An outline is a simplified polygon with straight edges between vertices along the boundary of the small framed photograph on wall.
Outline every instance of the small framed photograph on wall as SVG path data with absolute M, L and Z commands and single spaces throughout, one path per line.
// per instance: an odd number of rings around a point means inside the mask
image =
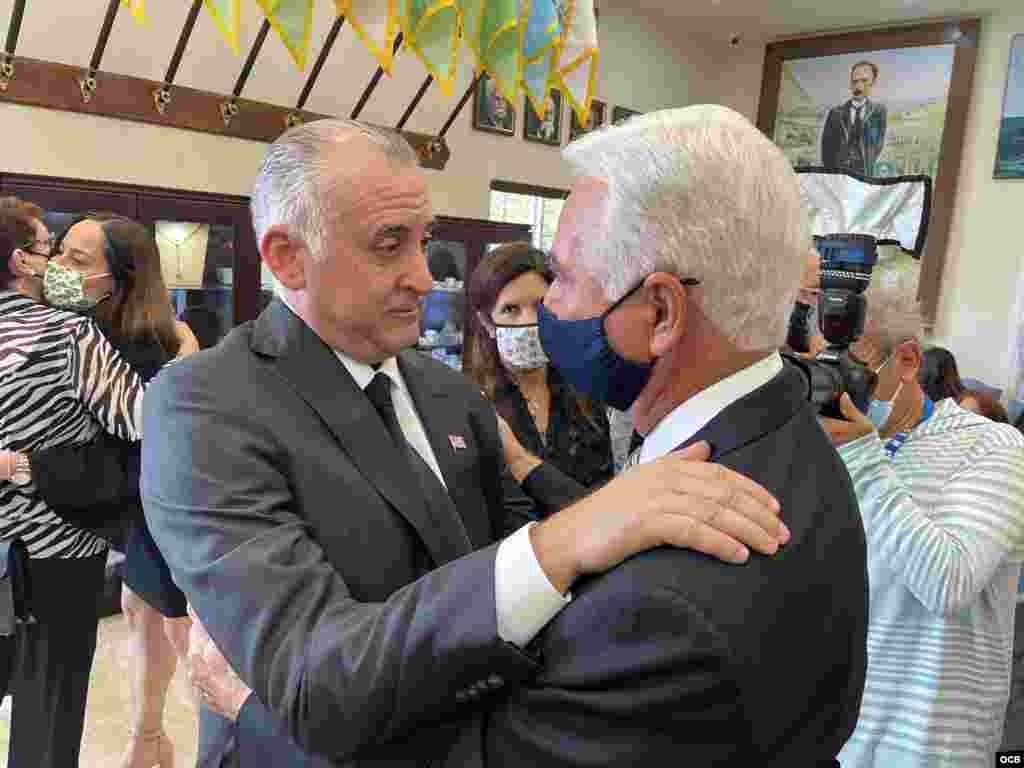
M 570 109 L 570 127 L 569 142 L 573 141 L 582 136 L 602 126 L 605 122 L 606 104 L 597 100 L 592 100 L 587 125 L 580 126 L 574 110 Z
M 513 136 L 516 129 L 516 113 L 513 105 L 502 96 L 496 84 L 485 72 L 480 77 L 474 92 L 473 127 L 478 130 Z
M 562 93 L 553 89 L 550 94 L 544 119 L 540 120 L 528 102 L 524 106 L 524 136 L 525 140 L 556 146 L 561 145 L 563 101 Z
M 612 111 L 612 123 L 617 124 L 634 116 L 640 115 L 643 113 L 621 106 L 615 106 Z

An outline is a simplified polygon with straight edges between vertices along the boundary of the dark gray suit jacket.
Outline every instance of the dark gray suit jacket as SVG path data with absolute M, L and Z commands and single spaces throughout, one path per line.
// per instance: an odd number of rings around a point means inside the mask
M 793 539 L 773 558 L 753 554 L 745 566 L 730 565 L 690 551 L 663 547 L 634 557 L 608 573 L 574 585 L 574 599 L 537 638 L 544 665 L 536 680 L 510 691 L 495 707 L 486 726 L 488 768 L 520 767 L 621 766 L 829 766 L 854 729 L 864 688 L 868 607 L 865 535 L 849 475 L 807 402 L 802 376 L 788 367 L 770 382 L 730 406 L 683 445 L 706 439 L 712 447 L 711 459 L 756 480 L 776 496 Z
M 827 115 L 821 142 L 822 165 L 828 168 L 839 168 L 867 176 L 875 176 L 876 170 L 875 166 L 884 146 L 887 129 L 887 109 L 885 105 L 868 99 L 865 103 L 863 115 L 863 134 L 858 138 L 852 137 L 851 100 L 830 109 Z
M 416 352 L 401 353 L 399 364 L 445 478 L 453 504 L 427 504 L 373 406 L 329 348 L 283 304 L 275 300 L 255 322 L 236 328 L 220 345 L 167 367 L 151 384 L 145 399 L 142 490 L 147 520 L 177 582 L 233 668 L 254 691 L 235 726 L 203 709 L 200 729 L 206 749 L 200 764 L 301 765 L 309 760 L 294 745 L 325 757 L 316 764 L 425 765 L 450 753 L 456 740 L 460 763 L 480 762 L 479 704 L 503 685 L 514 685 L 536 671 L 535 659 L 497 637 L 494 589 L 495 540 L 531 517 L 531 507 L 505 470 L 493 407 L 461 375 Z

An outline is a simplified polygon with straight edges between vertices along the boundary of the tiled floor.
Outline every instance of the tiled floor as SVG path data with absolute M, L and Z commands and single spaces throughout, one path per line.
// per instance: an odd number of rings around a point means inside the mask
M 97 649 L 91 674 L 86 721 L 79 768 L 117 768 L 127 736 L 128 691 L 127 682 L 129 671 L 123 649 L 126 627 L 123 618 L 118 615 L 100 621 Z M 177 749 L 175 768 L 190 768 L 195 765 L 197 731 L 195 706 L 191 698 L 191 691 L 180 664 L 169 693 L 164 719 L 165 730 Z M 0 709 L 0 768 L 6 768 L 10 718 L 9 698 Z

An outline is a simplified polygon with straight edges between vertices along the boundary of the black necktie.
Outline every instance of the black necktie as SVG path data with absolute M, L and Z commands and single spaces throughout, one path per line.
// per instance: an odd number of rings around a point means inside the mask
M 399 422 L 392 398 L 390 377 L 378 371 L 364 391 L 380 415 L 400 453 L 406 457 L 407 463 L 424 495 L 424 501 L 438 526 L 438 531 L 445 537 L 450 560 L 471 550 L 468 539 L 451 530 L 451 523 L 461 527 L 461 520 L 446 489 L 437 475 L 415 448 L 407 440 Z M 440 513 L 449 520 L 447 525 L 437 519 L 437 512 L 444 510 Z
M 863 106 L 855 107 L 855 113 L 851 132 L 853 137 L 858 139 L 861 137 L 863 130 L 863 122 L 862 118 Z

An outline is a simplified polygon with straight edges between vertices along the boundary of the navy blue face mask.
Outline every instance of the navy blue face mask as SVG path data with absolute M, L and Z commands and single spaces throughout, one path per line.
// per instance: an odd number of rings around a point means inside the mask
M 629 410 L 650 379 L 653 363 L 637 363 L 625 359 L 611 347 L 605 328 L 605 320 L 643 285 L 643 280 L 599 316 L 582 320 L 560 320 L 542 304 L 538 305 L 538 324 L 541 343 L 551 363 L 571 386 L 599 402 L 621 411 Z M 699 280 L 691 278 L 681 279 L 684 286 L 699 285 Z

